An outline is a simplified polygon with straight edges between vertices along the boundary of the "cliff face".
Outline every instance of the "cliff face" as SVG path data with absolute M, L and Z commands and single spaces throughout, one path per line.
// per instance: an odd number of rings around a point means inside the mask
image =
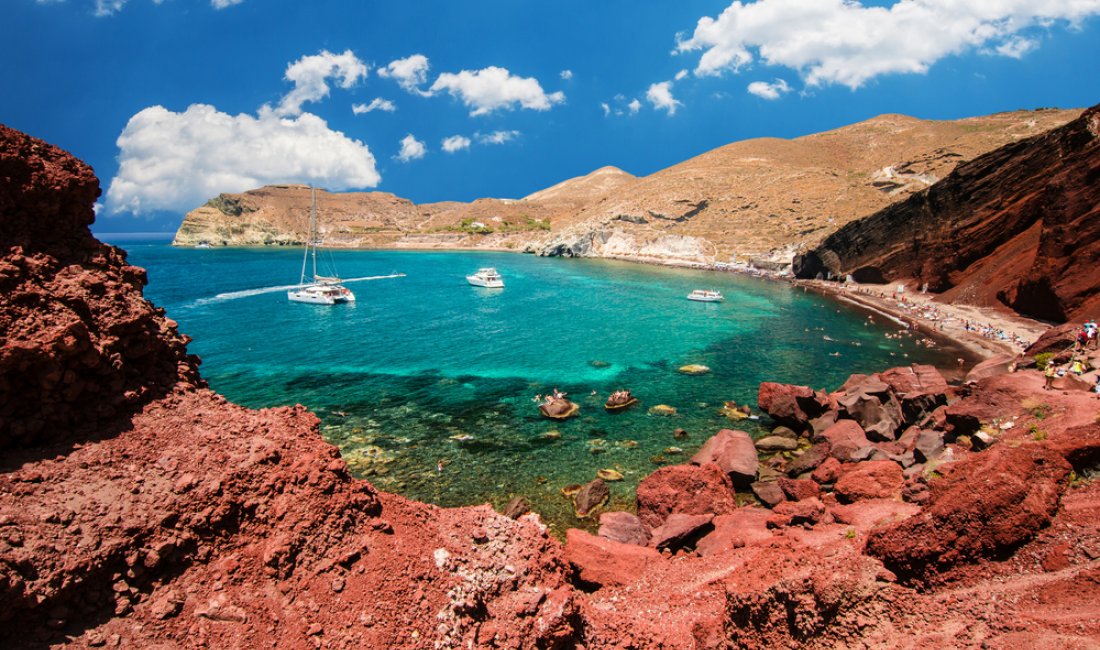
M 942 181 L 900 203 L 844 227 L 797 262 L 797 275 L 808 278 L 826 272 L 837 276 L 852 274 L 859 281 L 884 282 L 910 278 L 927 284 L 946 299 L 982 304 L 999 302 L 1029 316 L 1055 321 L 1100 314 L 1100 274 L 1095 273 L 1100 248 L 1100 106 L 1087 110 L 1073 122 L 1045 134 L 1005 146 L 962 165 Z
M 185 338 L 176 331 L 175 323 L 141 297 L 146 278 L 144 270 L 127 264 L 124 251 L 97 242 L 86 228 L 94 220 L 93 203 L 100 193 L 99 184 L 89 167 L 57 148 L 0 125 L 0 277 L 0 449 L 37 444 L 70 437 L 73 429 L 102 424 L 170 390 L 179 381 L 197 383 L 196 359 L 185 354 Z
M 921 120 L 900 115 L 885 115 L 827 132 L 786 140 L 768 138 L 732 143 L 641 179 L 609 166 L 515 200 L 481 199 L 470 203 L 448 202 L 419 205 L 383 193 L 318 194 L 329 243 L 338 246 L 433 248 L 491 248 L 521 250 L 546 255 L 609 257 L 671 263 L 712 263 L 738 257 L 778 256 L 788 262 L 797 248 L 814 245 L 852 219 L 863 217 L 923 189 L 947 175 L 958 164 L 1003 145 L 1047 131 L 1076 117 L 1080 111 L 1021 111 L 949 121 Z M 188 214 L 176 238 L 177 245 L 273 245 L 300 242 L 303 238 L 309 198 L 299 188 L 265 188 L 238 195 L 225 195 Z

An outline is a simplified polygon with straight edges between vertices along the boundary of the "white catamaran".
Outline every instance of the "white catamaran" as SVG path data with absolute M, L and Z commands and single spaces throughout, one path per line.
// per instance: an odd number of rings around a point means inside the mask
M 320 243 L 316 220 L 316 205 L 315 190 L 311 187 L 311 198 L 310 225 L 307 244 L 304 254 L 301 274 L 299 284 L 296 288 L 290 289 L 287 294 L 290 301 L 314 304 L 333 305 L 339 303 L 349 303 L 355 301 L 355 296 L 351 291 L 342 285 L 340 277 L 317 275 L 317 250 Z M 306 271 L 308 263 L 312 258 L 312 283 L 306 283 Z

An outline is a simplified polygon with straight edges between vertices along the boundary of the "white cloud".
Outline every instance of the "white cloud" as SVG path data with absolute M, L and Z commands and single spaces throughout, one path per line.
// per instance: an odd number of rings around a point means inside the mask
M 671 86 L 672 82 L 668 81 L 651 84 L 646 93 L 647 100 L 658 110 L 666 110 L 669 116 L 674 115 L 678 107 L 684 105 L 673 97 L 671 90 Z
M 427 151 L 425 143 L 416 139 L 412 134 L 407 134 L 401 141 L 401 151 L 394 157 L 402 162 L 407 162 L 424 157 Z
M 288 65 L 285 75 L 285 79 L 294 83 L 294 89 L 284 96 L 275 112 L 281 116 L 295 116 L 301 113 L 302 103 L 319 101 L 329 95 L 330 90 L 327 80 L 331 78 L 337 80 L 341 88 L 350 88 L 368 73 L 369 68 L 349 50 L 337 55 L 324 50 L 317 55 L 304 56 L 298 60 Z
M 378 69 L 379 76 L 394 79 L 402 88 L 411 93 L 418 94 L 426 94 L 418 88 L 426 82 L 430 66 L 428 58 L 421 54 L 415 54 L 405 58 L 392 61 L 384 67 Z
M 764 99 L 771 100 L 776 100 L 782 95 L 791 91 L 791 89 L 785 80 L 781 79 L 777 79 L 771 83 L 759 81 L 750 83 L 747 88 L 748 92 Z
M 458 73 L 442 73 L 428 91 L 433 94 L 444 90 L 454 97 L 461 99 L 466 106 L 472 108 L 470 115 L 475 116 L 488 114 L 496 110 L 505 109 L 512 110 L 517 105 L 523 108 L 535 110 L 548 110 L 555 104 L 562 103 L 565 98 L 564 93 L 560 92 L 546 94 L 536 79 L 514 76 L 506 68 L 491 66 L 480 70 L 472 71 L 464 70 Z
M 352 104 L 352 110 L 355 115 L 363 114 L 375 111 L 392 112 L 396 111 L 396 105 L 391 101 L 381 98 L 375 98 L 368 104 Z
M 683 69 L 678 71 L 674 77 L 674 81 L 679 81 L 687 77 L 689 73 L 687 69 Z
M 767 65 L 787 67 L 797 71 L 809 86 L 839 84 L 855 89 L 881 74 L 923 73 L 944 57 L 983 48 L 1007 56 L 1021 56 L 1036 43 L 1019 35 L 1025 30 L 1047 27 L 1060 20 L 1076 24 L 1087 17 L 1100 14 L 1100 0 L 899 0 L 888 7 L 866 6 L 855 0 L 761 0 L 746 3 L 739 0 L 729 5 L 717 18 L 701 17 L 691 37 L 678 43 L 678 52 L 703 51 L 694 73 L 699 76 L 735 72 L 758 59 Z
M 1036 40 L 1023 37 L 1013 37 L 998 45 L 995 49 L 995 53 L 1007 57 L 1019 59 L 1028 53 L 1038 48 L 1038 43 Z
M 485 134 L 478 133 L 476 136 L 479 143 L 499 145 L 513 140 L 519 136 L 520 132 L 516 130 L 500 130 Z
M 118 12 L 124 7 L 128 0 L 95 0 L 93 14 L 98 17 L 110 16 Z M 242 3 L 245 0 L 211 0 L 210 4 L 215 9 L 219 10 Z M 39 4 L 58 4 L 66 0 L 35 0 Z M 154 4 L 161 4 L 166 0 L 154 0 Z
M 368 146 L 329 128 L 325 120 L 306 112 L 294 118 L 280 118 L 269 110 L 261 110 L 259 116 L 224 114 L 211 105 L 195 104 L 180 114 L 156 105 L 133 115 L 116 142 L 119 148 L 119 170 L 108 188 L 105 202 L 109 213 L 128 211 L 138 215 L 158 210 L 187 211 L 222 192 L 239 192 L 274 183 L 307 182 L 335 190 L 370 188 L 381 182 Z
M 123 8 L 127 0 L 95 0 L 94 16 L 100 17 L 112 15 Z
M 611 111 L 609 104 L 605 102 L 600 102 L 600 106 L 603 111 L 605 117 L 610 115 Z
M 564 80 L 571 80 L 573 77 L 573 73 L 570 69 L 565 69 L 560 72 L 560 78 Z
M 636 98 L 627 104 L 627 108 L 630 114 L 633 115 L 637 114 L 640 110 L 642 105 L 640 101 Z
M 444 152 L 449 153 L 453 153 L 457 151 L 470 148 L 471 140 L 465 136 L 459 135 L 455 135 L 443 139 L 441 145 Z

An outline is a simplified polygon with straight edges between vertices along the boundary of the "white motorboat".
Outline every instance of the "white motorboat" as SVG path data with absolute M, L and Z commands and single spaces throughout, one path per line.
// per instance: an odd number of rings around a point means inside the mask
M 720 302 L 724 300 L 724 296 L 718 290 L 702 290 L 696 289 L 686 296 L 689 300 L 704 302 Z
M 316 205 L 315 190 L 311 188 L 312 197 L 308 241 L 304 254 L 301 274 L 298 286 L 288 291 L 288 301 L 312 304 L 333 305 L 339 303 L 348 303 L 355 302 L 355 296 L 351 291 L 342 285 L 340 277 L 330 276 L 322 276 L 317 273 L 317 251 L 320 245 L 316 220 Z M 312 283 L 306 283 L 306 272 L 309 260 L 312 259 Z
M 474 274 L 465 276 L 470 285 L 488 288 L 504 288 L 504 283 L 502 278 L 495 268 L 481 268 Z

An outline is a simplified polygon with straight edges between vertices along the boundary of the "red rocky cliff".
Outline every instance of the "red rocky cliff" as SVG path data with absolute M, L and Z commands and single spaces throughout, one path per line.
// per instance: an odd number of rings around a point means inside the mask
M 804 279 L 827 273 L 837 276 L 853 275 L 857 281 L 880 282 L 912 278 L 943 294 L 945 300 L 983 304 L 1002 303 L 1023 314 L 1045 320 L 1062 321 L 1100 314 L 1100 177 L 1100 105 L 1085 111 L 1077 120 L 1042 135 L 1013 143 L 958 166 L 948 177 L 924 191 L 868 217 L 846 225 L 796 262 L 796 274 Z
M 197 383 L 196 359 L 185 354 L 185 338 L 176 331 L 175 324 L 141 296 L 146 279 L 145 270 L 126 264 L 125 252 L 94 240 L 87 228 L 94 218 L 93 203 L 100 193 L 99 184 L 90 167 L 55 147 L 0 125 L 0 340 L 0 449 L 71 438 L 75 430 L 91 430 L 171 390 L 178 381 Z

